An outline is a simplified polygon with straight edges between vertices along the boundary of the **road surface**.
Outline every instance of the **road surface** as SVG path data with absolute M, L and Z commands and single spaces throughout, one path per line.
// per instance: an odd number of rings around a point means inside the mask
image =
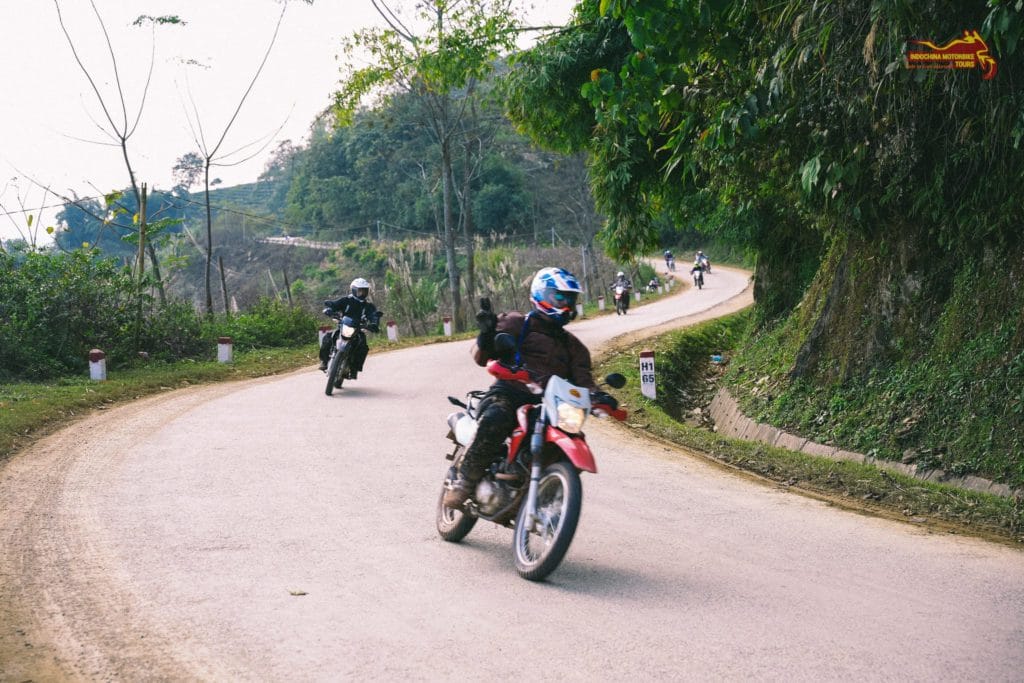
M 600 474 L 585 476 L 582 520 L 565 561 L 545 584 L 522 581 L 512 568 L 511 531 L 481 522 L 461 545 L 443 543 L 434 529 L 434 510 L 446 462 L 446 396 L 485 386 L 488 376 L 469 361 L 469 341 L 372 354 L 361 378 L 327 398 L 323 374 L 312 368 L 275 378 L 172 392 L 99 413 L 39 442 L 0 469 L 0 680 L 437 680 L 472 678 L 503 680 L 769 679 L 774 680 L 1022 680 L 1024 676 L 1024 552 L 852 513 L 728 473 L 614 425 L 592 421 L 586 426 Z M 616 315 L 575 322 L 571 326 L 593 349 L 620 335 L 703 312 L 740 294 L 748 285 L 746 275 L 717 267 L 706 287 Z

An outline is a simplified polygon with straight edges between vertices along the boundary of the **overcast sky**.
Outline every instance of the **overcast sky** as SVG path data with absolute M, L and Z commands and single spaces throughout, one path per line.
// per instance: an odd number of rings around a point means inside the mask
M 169 188 L 174 160 L 195 147 L 184 109 L 191 92 L 208 141 L 221 133 L 256 69 L 271 38 L 282 5 L 274 0 L 94 0 L 113 44 L 130 119 L 139 108 L 153 43 L 150 29 L 131 26 L 138 15 L 179 15 L 187 25 L 156 28 L 154 77 L 137 131 L 128 144 L 137 179 L 157 188 Z M 0 213 L 19 212 L 10 216 L 0 215 L 0 238 L 17 237 L 12 219 L 25 229 L 21 203 L 36 213 L 45 195 L 29 178 L 64 195 L 92 196 L 127 186 L 128 178 L 119 148 L 89 141 L 109 141 L 98 126 L 110 127 L 62 32 L 53 0 L 0 0 L 0 43 L 3 47 L 0 113 Z M 229 151 L 266 137 L 285 124 L 262 153 L 245 164 L 215 170 L 225 186 L 254 181 L 279 141 L 289 139 L 297 143 L 305 140 L 312 120 L 328 105 L 339 78 L 341 39 L 359 28 L 380 22 L 369 0 L 316 0 L 312 6 L 293 0 L 288 5 L 273 53 L 222 148 Z M 59 0 L 64 20 L 81 57 L 118 120 L 121 114 L 110 56 L 89 0 Z M 532 24 L 565 24 L 575 0 L 538 0 L 526 10 Z M 43 212 L 43 225 L 53 220 L 53 209 Z M 52 194 L 46 204 L 61 204 Z

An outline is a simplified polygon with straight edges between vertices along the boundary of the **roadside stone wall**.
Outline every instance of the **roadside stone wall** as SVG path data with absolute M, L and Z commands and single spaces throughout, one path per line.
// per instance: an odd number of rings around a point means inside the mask
M 757 422 L 743 415 L 736 400 L 723 387 L 716 395 L 709 408 L 716 433 L 748 441 L 752 441 L 838 461 L 852 461 L 871 465 L 927 481 L 932 481 L 965 489 L 1009 497 L 1015 496 L 1015 491 L 1008 486 L 975 476 L 958 477 L 951 475 L 940 469 L 919 470 L 915 464 L 907 464 L 885 460 L 841 449 L 834 446 L 812 442 L 805 438 L 789 433 L 767 424 Z

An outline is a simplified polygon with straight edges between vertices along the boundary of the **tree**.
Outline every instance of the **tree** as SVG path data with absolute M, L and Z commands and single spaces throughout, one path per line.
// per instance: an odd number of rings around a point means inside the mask
M 454 211 L 455 197 L 453 167 L 456 140 L 476 82 L 491 70 L 495 59 L 501 52 L 512 48 L 516 19 L 508 0 L 419 0 L 403 11 L 383 0 L 372 0 L 374 6 L 387 25 L 386 29 L 371 28 L 357 32 L 347 41 L 346 50 L 351 60 L 361 50 L 369 54 L 370 66 L 350 70 L 335 97 L 335 112 L 339 125 L 350 125 L 356 111 L 370 95 L 385 100 L 397 92 L 412 93 L 422 101 L 424 116 L 418 124 L 433 136 L 439 151 L 438 160 L 442 191 L 442 220 L 449 287 L 456 330 L 463 329 L 459 270 L 456 254 L 457 234 Z M 412 28 L 401 19 L 409 15 L 417 24 Z
M 181 25 L 185 23 L 176 15 L 153 16 L 141 15 L 132 23 L 136 26 L 150 25 L 152 31 L 151 52 L 146 80 L 139 98 L 138 109 L 133 116 L 129 114 L 125 90 L 122 84 L 117 57 L 104 21 L 94 2 L 90 3 L 102 32 L 104 42 L 111 59 L 111 68 L 116 91 L 116 98 L 104 97 L 93 74 L 84 65 L 64 20 L 59 0 L 54 0 L 60 26 L 76 63 L 86 78 L 100 106 L 103 122 L 95 122 L 98 129 L 110 140 L 106 144 L 118 147 L 125 164 L 136 206 L 143 207 L 144 201 L 130 157 L 129 142 L 137 129 L 142 117 L 148 92 L 152 79 L 156 51 L 155 28 L 164 25 Z M 156 251 L 151 241 L 147 241 L 147 221 L 144 213 L 137 213 L 132 227 L 122 226 L 138 234 L 140 254 L 144 251 L 149 254 L 161 303 L 166 300 Z M 144 263 L 140 257 L 137 276 L 141 283 L 143 276 Z
M 207 316 L 213 314 L 211 275 L 213 255 L 212 207 L 210 201 L 210 167 L 221 166 L 232 166 L 244 163 L 263 151 L 273 138 L 273 133 L 267 136 L 265 142 L 253 152 L 252 148 L 261 141 L 252 142 L 230 151 L 221 153 L 222 148 L 232 127 L 264 68 L 275 43 L 288 5 L 287 0 L 282 5 L 273 33 L 255 72 L 237 103 L 236 107 L 221 131 L 219 137 L 207 142 L 196 102 L 191 99 L 192 109 L 191 115 L 186 107 L 186 115 L 198 153 L 191 158 L 189 169 L 195 169 L 197 160 L 201 160 L 204 191 L 206 234 L 206 259 L 204 275 L 205 299 L 205 308 Z M 224 290 L 224 310 L 228 312 L 227 292 Z M 305 0 L 309 5 L 312 0 Z M 240 159 L 238 154 L 245 154 Z

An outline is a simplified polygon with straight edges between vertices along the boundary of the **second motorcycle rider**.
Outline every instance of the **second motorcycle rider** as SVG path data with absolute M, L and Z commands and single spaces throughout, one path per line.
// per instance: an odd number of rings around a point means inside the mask
M 574 275 L 563 269 L 551 267 L 539 270 L 531 283 L 530 299 L 533 309 L 529 314 L 513 311 L 497 316 L 492 310 L 488 299 L 481 299 L 481 310 L 475 315 L 480 331 L 471 353 L 479 367 L 498 357 L 494 347 L 494 336 L 500 332 L 509 333 L 516 341 L 514 364 L 527 367 L 537 384 L 544 388 L 550 375 L 556 374 L 579 386 L 587 388 L 609 403 L 615 400 L 598 389 L 593 379 L 589 350 L 579 339 L 564 329 L 565 324 L 576 317 L 576 305 L 581 289 Z M 476 435 L 466 454 L 457 478 L 444 495 L 444 505 L 457 509 L 468 499 L 490 464 L 503 455 L 504 442 L 516 426 L 516 411 L 522 405 L 540 402 L 522 383 L 498 380 L 492 385 L 481 401 Z

